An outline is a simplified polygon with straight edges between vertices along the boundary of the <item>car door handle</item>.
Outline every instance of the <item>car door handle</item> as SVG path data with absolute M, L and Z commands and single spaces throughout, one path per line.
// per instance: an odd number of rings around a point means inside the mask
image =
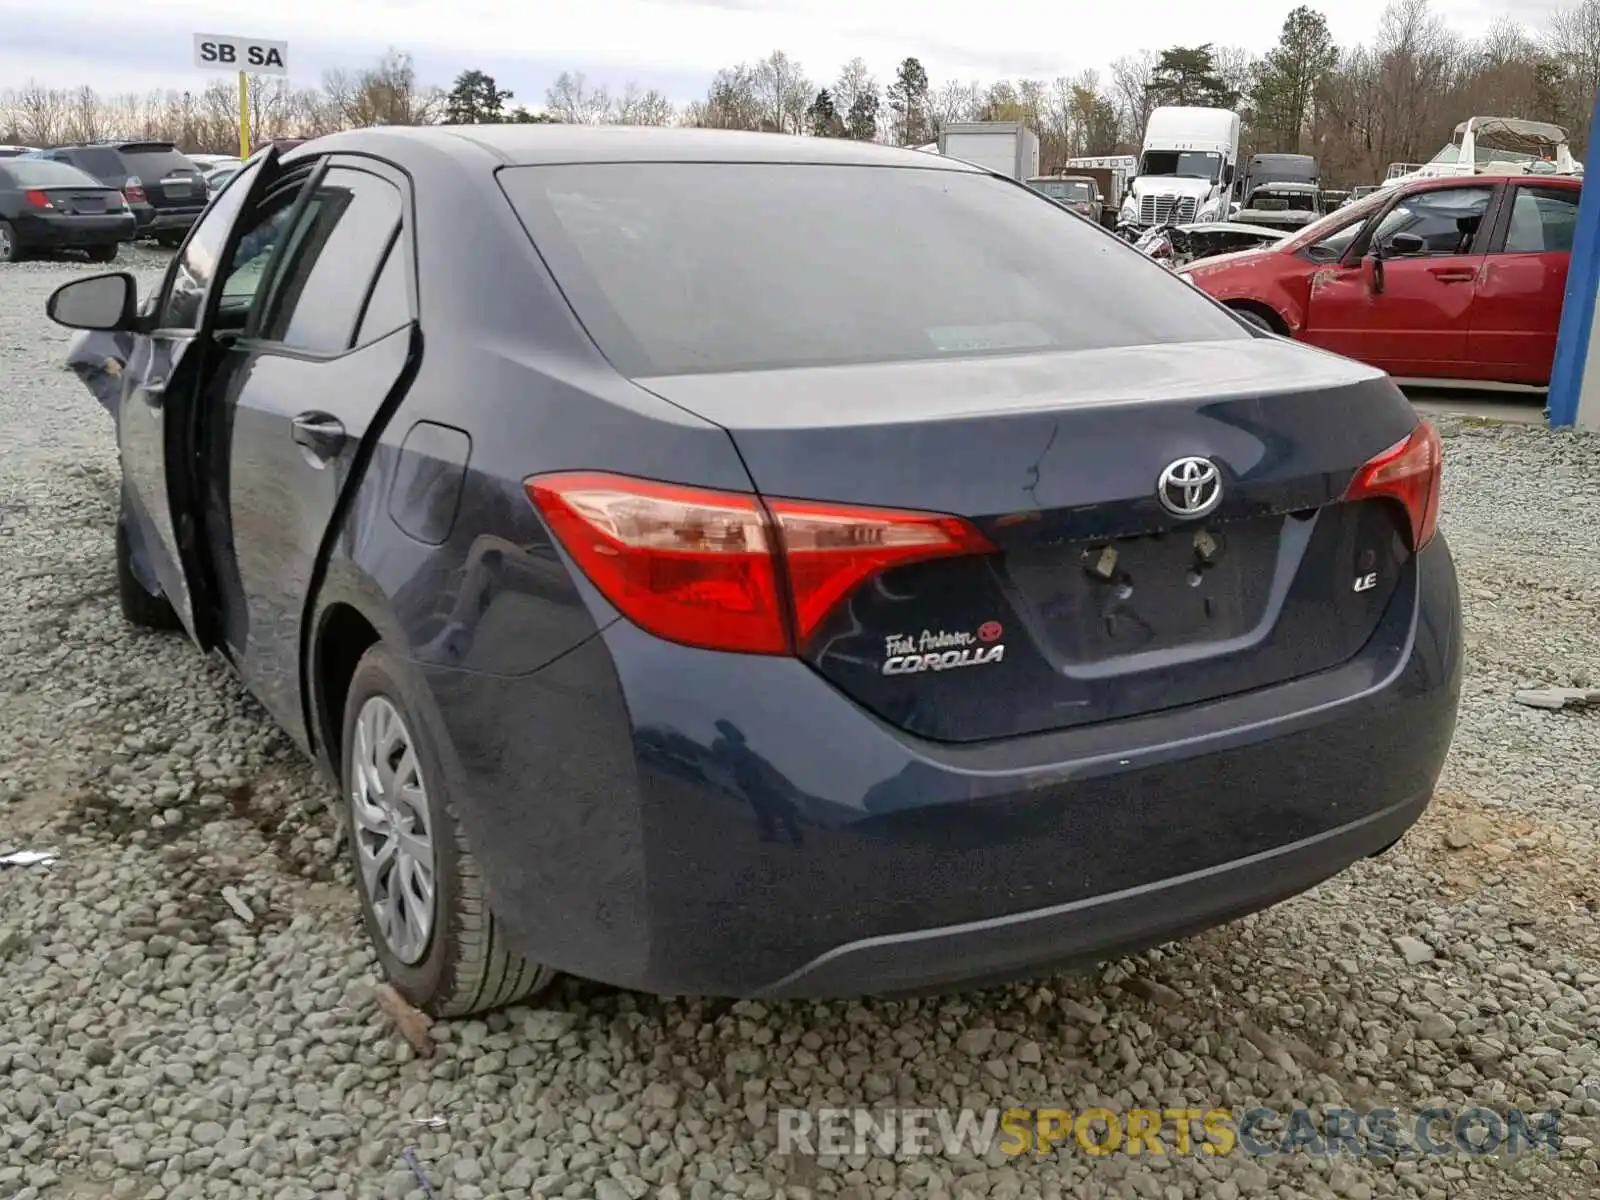
M 1478 272 L 1474 269 L 1452 268 L 1435 268 L 1430 272 L 1434 277 L 1442 282 L 1472 282 L 1476 277 Z
M 295 443 L 305 448 L 318 458 L 325 460 L 336 456 L 343 448 L 348 437 L 342 422 L 329 414 L 318 412 L 305 412 L 293 418 L 291 424 L 291 435 Z

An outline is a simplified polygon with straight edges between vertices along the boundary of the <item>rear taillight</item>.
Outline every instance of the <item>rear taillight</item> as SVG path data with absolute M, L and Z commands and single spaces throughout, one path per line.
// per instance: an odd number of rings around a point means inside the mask
M 126 204 L 145 203 L 147 199 L 141 180 L 137 177 L 130 177 L 122 189 Z
M 870 576 L 889 568 L 938 557 L 991 552 L 991 543 L 965 520 L 948 516 L 794 500 L 774 500 L 601 474 L 571 473 L 528 479 L 526 491 L 565 549 L 608 601 L 638 626 L 664 639 L 705 648 L 756 654 L 785 655 L 804 643 L 837 604 Z
M 55 207 L 47 194 L 40 190 L 33 189 L 24 191 L 24 198 L 30 206 L 41 209 L 51 209 Z
M 1388 498 L 1400 501 L 1409 516 L 1413 550 L 1420 550 L 1436 532 L 1442 474 L 1442 444 L 1436 429 L 1424 420 L 1408 437 L 1371 459 L 1356 473 L 1345 494 L 1345 500 Z

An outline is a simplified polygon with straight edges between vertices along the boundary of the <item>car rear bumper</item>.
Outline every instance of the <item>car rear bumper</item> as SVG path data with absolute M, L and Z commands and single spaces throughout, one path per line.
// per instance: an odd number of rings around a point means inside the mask
M 1371 644 L 1345 666 L 1268 689 L 1133 719 L 979 745 L 956 746 L 913 739 L 866 714 L 799 661 L 718 655 L 661 642 L 620 621 L 533 674 L 498 677 L 425 666 L 449 789 L 509 939 L 529 958 L 608 983 L 662 993 L 810 997 L 911 992 L 1013 978 L 1117 956 L 1269 906 L 1392 844 L 1425 809 L 1451 741 L 1460 683 L 1459 604 L 1450 553 L 1439 537 L 1417 559 Z
M 145 206 L 137 210 L 138 219 L 138 234 L 143 235 L 187 231 L 196 221 L 204 210 L 204 205 L 177 209 Z
M 1389 808 L 1303 840 L 1212 867 L 1109 894 L 1025 912 L 859 940 L 832 948 L 760 993 L 772 997 L 841 997 L 869 992 L 892 995 L 1002 982 L 1037 976 L 1046 970 L 1085 967 L 1205 930 L 1295 896 L 1399 840 L 1425 809 L 1431 794 L 1426 791 Z
M 135 236 L 135 220 L 133 214 L 124 212 L 100 215 L 54 214 L 21 214 L 14 223 L 19 240 L 26 246 L 62 248 L 110 245 L 130 240 Z

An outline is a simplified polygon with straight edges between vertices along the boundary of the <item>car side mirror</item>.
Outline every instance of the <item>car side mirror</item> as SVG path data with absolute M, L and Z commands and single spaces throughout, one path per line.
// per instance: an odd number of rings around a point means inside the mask
M 92 276 L 72 281 L 57 288 L 47 300 L 46 313 L 51 320 L 67 328 L 107 332 L 125 331 L 132 328 L 136 319 L 137 284 L 133 276 L 125 271 Z
M 1389 240 L 1386 247 L 1386 256 L 1418 254 L 1424 252 L 1427 247 L 1425 240 L 1417 234 L 1405 232 L 1400 232 L 1393 235 Z

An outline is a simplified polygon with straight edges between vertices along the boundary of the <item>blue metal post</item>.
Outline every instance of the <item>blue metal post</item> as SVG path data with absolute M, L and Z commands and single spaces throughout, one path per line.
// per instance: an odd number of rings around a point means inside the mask
M 1575 424 L 1600 286 L 1600 187 L 1583 187 L 1564 296 L 1558 338 L 1548 398 L 1549 423 L 1553 427 L 1565 427 Z M 1586 168 L 1600 142 L 1600 94 L 1596 95 L 1589 142 L 1584 155 Z

